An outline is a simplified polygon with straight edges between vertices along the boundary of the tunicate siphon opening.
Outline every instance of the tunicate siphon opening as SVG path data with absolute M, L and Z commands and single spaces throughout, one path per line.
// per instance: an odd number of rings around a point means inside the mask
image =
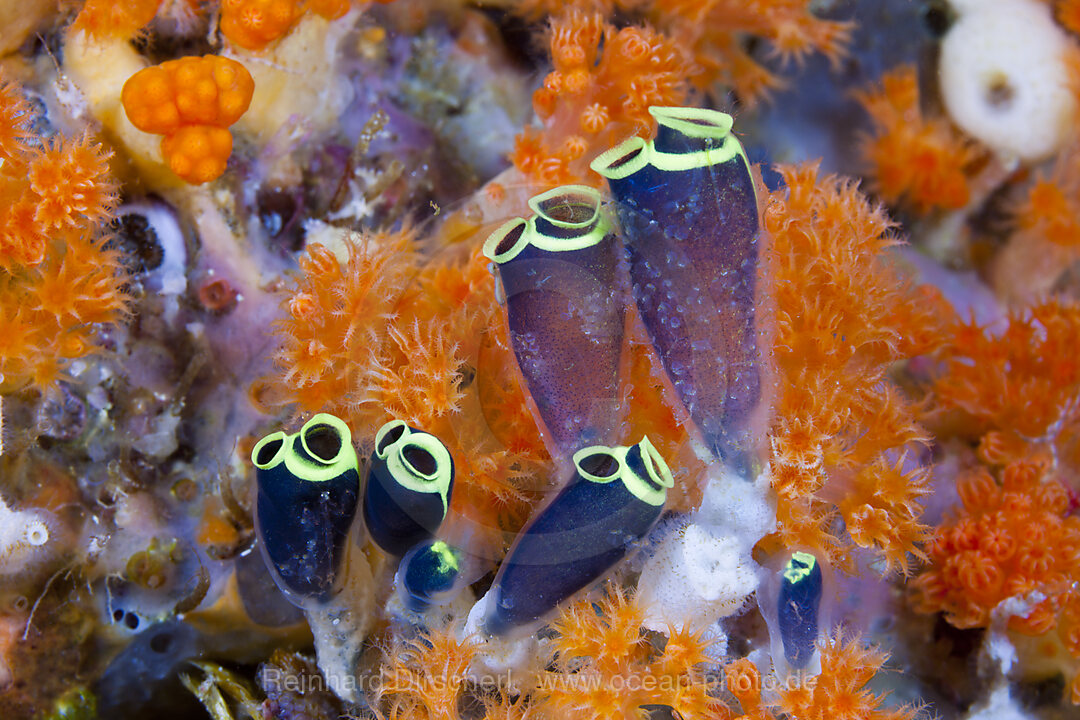
M 433 455 L 424 448 L 414 445 L 406 445 L 402 450 L 402 457 L 407 464 L 416 472 L 420 475 L 427 477 L 434 475 L 438 466 L 437 462 Z
M 641 449 L 642 458 L 647 468 L 645 476 L 650 486 L 656 489 L 674 487 L 674 481 L 670 468 L 660 453 L 647 437 L 643 437 L 642 441 L 636 446 Z
M 732 127 L 733 121 L 730 115 L 716 110 L 698 108 L 651 106 L 648 111 L 659 122 L 656 144 L 662 144 L 660 138 L 666 128 L 693 137 L 719 140 L 729 133 Z
M 633 160 L 640 155 L 644 148 L 637 148 L 616 159 L 608 165 L 608 169 L 614 170 L 620 168 Z
M 307 429 L 304 435 L 304 445 L 318 459 L 328 463 L 336 458 L 342 447 L 342 441 L 337 429 L 329 425 L 320 424 Z
M 535 196 L 529 200 L 529 207 L 540 218 L 561 228 L 574 228 L 587 229 L 596 219 L 601 199 L 599 194 L 594 188 L 580 185 L 569 185 L 557 188 Z M 551 232 L 545 228 L 544 232 Z
M 627 465 L 638 477 L 642 478 L 651 490 L 658 491 L 663 491 L 664 487 L 659 483 L 650 470 L 653 463 L 649 462 L 644 458 L 642 449 L 640 444 L 633 446 L 627 451 L 626 461 Z
M 520 239 L 525 230 L 526 225 L 520 224 L 508 232 L 498 244 L 495 249 L 495 255 L 501 255 L 507 253 Z
M 259 468 L 265 468 L 272 462 L 282 449 L 284 443 L 285 437 L 283 433 L 278 432 L 266 437 L 258 444 L 254 450 L 253 459 L 254 464 Z
M 376 451 L 380 457 L 385 456 L 387 448 L 394 444 L 397 440 L 401 438 L 407 426 L 403 423 L 398 423 L 384 432 L 377 440 Z
M 618 472 L 619 468 L 619 464 L 618 460 L 608 453 L 600 452 L 596 452 L 581 458 L 578 464 L 581 470 L 589 475 L 600 478 L 607 478 L 615 476 Z
M 553 220 L 564 223 L 576 225 L 587 222 L 595 215 L 596 209 L 594 205 L 577 202 L 571 197 L 565 196 L 558 198 L 554 198 L 543 206 L 546 214 Z

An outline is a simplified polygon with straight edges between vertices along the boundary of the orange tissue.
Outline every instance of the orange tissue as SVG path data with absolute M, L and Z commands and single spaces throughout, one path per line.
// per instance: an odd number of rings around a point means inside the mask
M 296 0 L 224 0 L 221 5 L 221 14 L 220 27 L 222 34 L 232 43 L 249 50 L 259 50 L 286 34 L 292 25 L 302 13 L 302 4 Z M 317 3 L 321 6 L 337 3 Z
M 145 132 L 164 135 L 161 150 L 172 171 L 189 183 L 200 184 L 217 178 L 223 173 L 232 148 L 232 138 L 227 128 L 237 121 L 249 107 L 254 89 L 254 81 L 245 66 L 233 60 L 213 55 L 186 57 L 141 70 L 127 80 L 123 88 L 121 99 L 128 117 L 135 127 Z

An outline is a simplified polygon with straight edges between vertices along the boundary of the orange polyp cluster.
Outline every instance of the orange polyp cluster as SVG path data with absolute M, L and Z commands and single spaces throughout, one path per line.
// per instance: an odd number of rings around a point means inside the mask
M 254 82 L 246 67 L 233 60 L 213 55 L 201 57 L 185 57 L 141 70 L 128 79 L 122 90 L 121 99 L 129 119 L 139 130 L 165 136 L 161 145 L 162 153 L 173 172 L 189 183 L 200 184 L 216 179 L 223 173 L 232 149 L 232 137 L 228 128 L 248 110 L 254 90 Z
M 1050 470 L 1050 464 L 1039 459 L 1010 462 L 1000 474 L 1000 485 L 986 468 L 975 468 L 958 478 L 957 487 L 963 506 L 955 517 L 939 526 L 929 547 L 929 569 L 913 580 L 914 608 L 923 613 L 943 612 L 950 623 L 959 628 L 987 627 L 1000 604 L 1013 597 L 1021 611 L 1009 617 L 1008 628 L 1021 634 L 1039 636 L 1057 627 L 1063 644 L 1073 660 L 1080 660 L 1080 518 L 1071 512 L 1069 492 Z
M 335 20 L 346 14 L 352 5 L 351 0 L 248 0 L 223 0 L 221 6 L 220 31 L 231 43 L 248 50 L 260 50 L 287 34 L 292 27 L 305 11 L 309 10 L 328 20 Z
M 163 0 L 87 0 L 72 25 L 72 31 L 84 31 L 93 37 L 103 37 L 109 35 L 123 38 L 132 36 L 153 20 Z
M 700 70 L 690 81 L 701 91 L 714 91 L 718 84 L 733 89 L 742 103 L 751 106 L 765 97 L 770 91 L 785 86 L 783 80 L 759 62 L 748 49 L 747 37 L 753 37 L 765 41 L 782 63 L 800 62 L 812 53 L 823 53 L 835 66 L 843 56 L 851 35 L 852 23 L 820 19 L 811 12 L 812 0 L 773 0 L 769 2 L 738 0 L 653 0 L 646 5 L 645 16 L 653 24 L 688 50 L 692 60 Z
M 413 718 L 425 720 L 449 720 L 459 717 L 458 706 L 469 666 L 479 647 L 472 637 L 457 639 L 452 628 L 448 630 L 426 630 L 407 640 L 395 640 L 384 656 L 385 661 L 380 669 L 378 689 L 372 695 L 372 704 L 380 718 Z
M 100 224 L 112 214 L 117 194 L 108 170 L 109 153 L 86 134 L 76 138 L 56 136 L 48 141 L 35 142 L 30 126 L 31 110 L 17 86 L 0 79 L 0 209 L 0 392 L 18 391 L 30 385 L 45 391 L 61 379 L 68 362 L 94 351 L 95 324 L 114 321 L 125 313 L 128 301 L 123 291 L 125 279 L 119 252 L 106 247 Z
M 805 675 L 796 682 L 780 684 L 778 691 L 778 705 L 783 717 L 824 719 L 829 718 L 844 718 L 864 720 L 913 720 L 917 714 L 917 708 L 911 705 L 886 707 L 886 695 L 875 693 L 866 687 L 888 659 L 888 654 L 878 648 L 863 646 L 858 638 L 846 640 L 838 632 L 820 643 L 821 671 L 818 675 Z
M 516 167 L 540 185 L 550 186 L 587 179 L 588 162 L 627 134 L 646 132 L 651 124 L 648 106 L 681 104 L 688 94 L 687 78 L 697 71 L 676 43 L 648 27 L 615 27 L 598 14 L 574 9 L 566 10 L 552 20 L 550 46 L 553 68 L 533 97 L 534 108 L 544 128 L 527 128 L 517 137 L 512 159 Z
M 776 298 L 775 364 L 779 381 L 771 436 L 773 485 L 778 497 L 779 533 L 772 539 L 784 547 L 805 547 L 828 556 L 831 564 L 849 568 L 849 552 L 854 545 L 875 550 L 891 569 L 903 570 L 927 531 L 920 521 L 922 498 L 927 492 L 928 471 L 906 451 L 928 442 L 928 435 L 916 422 L 913 405 L 885 375 L 895 362 L 932 350 L 940 340 L 938 313 L 946 312 L 939 297 L 914 287 L 887 258 L 885 250 L 901 241 L 889 233 L 892 223 L 880 208 L 873 207 L 854 185 L 834 178 L 819 178 L 816 166 L 781 167 L 787 189 L 773 195 L 763 220 L 773 239 L 772 269 Z M 836 534 L 838 515 L 848 532 Z
M 960 411 L 972 420 L 967 424 L 984 440 L 979 452 L 992 454 L 982 459 L 1001 464 L 1050 448 L 1068 462 L 1068 445 L 1075 442 L 1080 429 L 1080 409 L 1075 400 L 1080 392 L 1080 363 L 1076 363 L 1076 350 L 1080 345 L 1080 303 L 1056 298 L 1010 313 L 1007 327 L 1002 331 L 981 327 L 974 322 L 955 322 L 944 336 L 953 339 L 943 356 L 943 372 L 933 386 L 935 400 L 941 410 Z
M 107 169 L 106 156 L 100 145 L 91 144 L 86 134 L 78 142 L 52 140 L 31 152 L 28 179 L 31 188 L 40 199 L 36 204 L 34 219 L 41 229 L 48 231 L 64 228 L 75 228 L 86 223 L 98 223 L 107 217 L 115 203 L 115 186 L 106 180 Z
M 1073 172 L 1068 179 L 1072 182 L 1062 182 L 1066 178 L 1059 177 L 1054 179 L 1041 177 L 1032 185 L 1025 200 L 1018 209 L 1016 216 L 1021 229 L 1035 232 L 1050 242 L 1063 247 L 1073 247 L 1080 251 L 1080 203 L 1072 189 L 1077 185 L 1078 173 Z M 1069 163 L 1070 169 L 1075 168 L 1075 163 Z
M 596 720 L 643 717 L 641 706 L 665 705 L 671 708 L 673 716 L 689 720 L 710 720 L 730 717 L 726 707 L 712 691 L 714 681 L 703 671 L 711 660 L 712 642 L 697 631 L 669 629 L 661 650 L 642 632 L 643 610 L 621 587 L 610 585 L 603 599 L 583 598 L 567 606 L 552 625 L 551 655 L 539 680 L 540 710 L 543 717 L 568 717 Z
M 968 173 L 986 154 L 943 118 L 925 118 L 920 109 L 917 75 L 914 66 L 903 66 L 883 75 L 880 87 L 857 92 L 855 96 L 871 117 L 876 130 L 862 140 L 862 152 L 869 165 L 869 173 L 876 192 L 890 205 L 905 205 L 919 215 L 937 209 L 951 210 L 964 207 L 969 202 L 970 192 Z
M 162 153 L 167 160 L 171 170 L 178 176 L 193 184 L 201 184 L 220 177 L 224 173 L 232 148 L 232 136 L 228 130 L 216 127 L 199 125 L 184 127 L 164 139 L 162 143 Z

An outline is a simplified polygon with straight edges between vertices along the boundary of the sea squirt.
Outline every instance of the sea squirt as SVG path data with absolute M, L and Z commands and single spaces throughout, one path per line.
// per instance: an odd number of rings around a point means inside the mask
M 507 635 L 520 628 L 527 628 L 549 615 L 559 604 L 597 580 L 630 554 L 635 544 L 643 540 L 663 512 L 667 490 L 675 484 L 668 465 L 646 436 L 633 446 L 594 446 L 581 449 L 573 455 L 575 473 L 566 486 L 524 526 L 499 570 L 488 596 L 485 630 L 494 635 Z
M 566 458 L 585 445 L 609 442 L 618 417 L 618 371 L 622 347 L 624 309 L 617 281 L 618 250 L 615 237 L 601 210 L 601 197 L 595 189 L 583 186 L 563 186 L 531 198 L 529 203 L 535 214 L 527 220 L 519 218 L 506 222 L 485 242 L 484 253 L 498 268 L 512 347 L 532 400 L 554 447 L 553 453 Z
M 385 423 L 377 433 L 363 500 L 363 516 L 368 532 L 377 545 L 391 555 L 401 556 L 420 543 L 433 537 L 447 513 L 454 481 L 454 465 L 452 457 L 444 444 L 435 436 L 411 427 L 399 419 Z
M 717 111 L 692 108 L 650 107 L 650 112 L 660 124 L 654 141 L 632 137 L 596 158 L 591 167 L 606 179 L 619 208 L 618 215 L 629 261 L 632 289 L 640 317 L 681 402 L 685 406 L 711 452 L 742 470 L 744 477 L 754 477 L 752 418 L 760 403 L 762 384 L 755 318 L 760 226 L 755 184 L 742 146 L 731 132 L 732 117 Z
M 347 540 L 354 520 L 359 499 L 360 480 L 357 457 L 351 441 L 351 432 L 342 420 L 329 414 L 316 414 L 297 433 L 289 434 L 279 431 L 267 435 L 254 446 L 251 457 L 257 471 L 256 528 L 267 565 L 279 587 L 294 604 L 303 607 L 312 602 L 323 602 L 332 598 L 340 588 Z

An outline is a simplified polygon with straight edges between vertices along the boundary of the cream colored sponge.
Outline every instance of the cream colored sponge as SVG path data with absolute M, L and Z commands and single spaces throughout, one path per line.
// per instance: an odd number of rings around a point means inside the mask
M 940 83 L 945 107 L 956 125 L 988 146 L 1005 159 L 1034 162 L 1055 154 L 1068 139 L 1077 114 L 1077 103 L 1069 83 L 1067 57 L 1072 47 L 1065 32 L 1053 21 L 1049 6 L 1037 0 L 952 0 L 959 18 L 943 39 L 940 58 Z

